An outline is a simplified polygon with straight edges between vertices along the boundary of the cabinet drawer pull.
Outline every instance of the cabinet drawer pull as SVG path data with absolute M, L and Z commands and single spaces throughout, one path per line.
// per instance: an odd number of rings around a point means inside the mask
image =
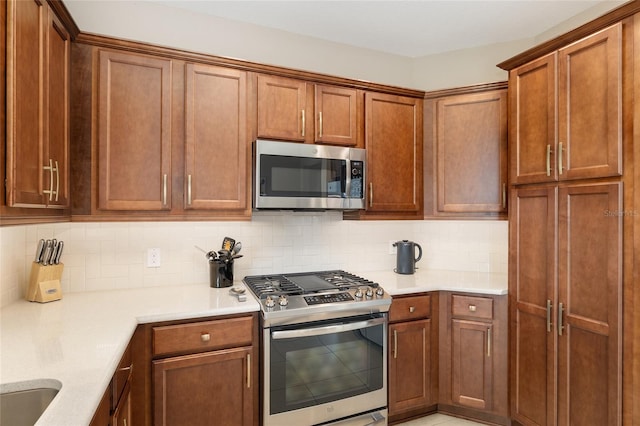
M 322 111 L 320 111 L 319 114 L 319 138 L 322 138 L 323 134 L 323 118 Z
M 410 306 L 409 308 L 409 312 L 412 313 L 416 312 L 415 311 L 415 307 L 414 306 Z
M 547 145 L 546 154 L 546 175 L 549 176 L 551 175 L 551 162 L 550 158 L 551 154 L 551 145 L 549 144 Z
M 44 170 L 48 170 L 49 171 L 50 179 L 50 185 L 49 190 L 43 190 L 43 194 L 44 193 L 49 195 L 49 201 L 53 201 L 53 192 L 54 194 L 53 186 L 54 176 L 53 178 L 54 169 L 53 164 L 53 160 L 49 158 L 49 165 L 43 167 Z
M 468 305 L 468 308 L 470 312 L 476 312 L 477 308 L 477 306 L 472 304 Z
M 563 171 L 563 161 L 562 157 L 563 155 L 563 143 L 561 142 L 559 143 L 558 152 L 558 171 L 559 175 L 562 175 Z
M 163 205 L 167 206 L 167 174 L 163 174 Z
M 205 343 L 210 341 L 211 337 L 209 333 L 204 333 L 199 337 L 201 337 L 201 341 Z
M 60 177 L 58 162 L 56 159 L 55 164 L 56 178 L 56 182 L 55 201 L 57 202 L 59 198 Z
M 190 173 L 188 176 L 187 195 L 187 204 L 190 206 L 192 203 L 192 176 Z
M 563 311 L 564 313 L 563 303 L 559 303 L 558 308 L 558 335 L 562 336 L 563 331 L 564 327 L 563 322 Z
M 251 354 L 247 354 L 247 388 L 250 388 L 251 386 Z
M 398 342 L 397 341 L 397 330 L 394 330 L 394 359 L 397 359 Z
M 370 191 L 369 198 L 369 207 L 372 207 L 373 203 L 373 183 L 370 183 L 369 186 L 369 193 Z
M 487 357 L 490 357 L 491 355 L 491 328 L 488 328 L 487 331 Z
M 506 210 L 506 206 L 507 200 L 506 201 L 507 196 L 506 183 L 503 183 L 502 188 L 502 208 Z
M 551 318 L 552 314 L 552 304 L 551 300 L 547 299 L 546 310 L 546 316 L 547 332 L 551 332 L 552 322 Z
M 305 126 L 306 121 L 305 118 L 305 109 L 301 110 L 302 124 L 301 136 L 304 137 L 305 135 Z

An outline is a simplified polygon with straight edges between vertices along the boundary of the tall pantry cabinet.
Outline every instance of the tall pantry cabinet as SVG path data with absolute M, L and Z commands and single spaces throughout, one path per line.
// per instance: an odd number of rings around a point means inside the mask
M 633 229 L 638 209 L 633 207 L 634 175 L 632 148 L 634 144 L 632 90 L 637 83 L 633 78 L 634 15 L 619 22 L 596 21 L 600 25 L 588 34 L 584 28 L 498 65 L 509 72 L 510 228 L 509 274 L 510 372 L 511 416 L 516 425 L 616 425 L 633 424 L 632 404 L 622 404 L 633 399 L 633 378 L 623 387 L 623 367 L 631 374 L 638 369 L 630 355 L 633 346 L 622 337 L 633 338 L 635 332 L 623 315 L 624 296 L 633 297 Z

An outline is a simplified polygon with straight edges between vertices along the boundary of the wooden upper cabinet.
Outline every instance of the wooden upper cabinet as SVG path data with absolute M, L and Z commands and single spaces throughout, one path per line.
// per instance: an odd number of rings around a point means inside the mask
M 382 213 L 394 212 L 417 215 L 422 213 L 422 162 L 423 148 L 422 109 L 423 103 L 422 99 L 378 93 L 369 92 L 365 94 L 365 143 L 367 151 L 366 177 L 367 185 L 367 212 Z
M 45 52 L 48 76 L 44 110 L 47 114 L 45 139 L 47 141 L 44 160 L 50 159 L 53 169 L 49 174 L 49 182 L 52 175 L 55 183 L 50 183 L 52 191 L 49 197 L 48 206 L 69 207 L 69 201 L 69 128 L 70 122 L 69 97 L 70 89 L 69 85 L 70 49 L 70 35 L 53 13 L 49 13 L 49 17 L 47 21 L 47 48 Z
M 621 175 L 622 127 L 622 24 L 619 23 L 555 52 L 510 71 L 511 137 L 513 148 L 511 152 L 511 179 L 514 184 L 519 184 Z
M 453 95 L 441 98 L 435 100 L 432 134 L 425 137 L 432 146 L 425 155 L 434 159 L 435 172 L 431 173 L 433 181 L 432 185 L 426 184 L 425 205 L 430 201 L 430 208 L 425 207 L 427 215 L 454 217 L 502 216 L 506 213 L 507 160 L 507 91 L 503 89 L 481 93 Z
M 316 116 L 315 137 L 315 142 L 349 146 L 355 146 L 357 143 L 357 90 L 354 89 L 323 85 L 318 85 L 315 85 L 315 112 Z
M 615 25 L 558 51 L 558 83 L 559 103 L 557 161 L 558 175 L 561 180 L 614 176 L 622 174 L 622 23 Z
M 307 83 L 304 81 L 281 77 L 257 75 L 257 136 L 263 138 L 278 139 L 304 142 L 306 136 L 310 134 L 308 129 L 313 127 L 313 111 L 307 111 Z
M 186 64 L 185 147 L 185 209 L 196 209 L 242 210 L 248 207 L 247 192 L 251 185 L 247 173 L 247 138 L 246 134 L 247 106 L 247 79 L 246 72 L 231 69 L 199 64 Z
M 171 60 L 129 53 L 99 50 L 98 123 L 98 208 L 108 210 L 167 210 L 171 208 Z
M 69 164 L 69 84 L 70 38 L 67 31 L 44 1 L 8 1 L 7 98 L 7 160 L 6 175 L 7 205 L 11 207 L 42 207 L 65 208 L 69 206 L 68 184 Z

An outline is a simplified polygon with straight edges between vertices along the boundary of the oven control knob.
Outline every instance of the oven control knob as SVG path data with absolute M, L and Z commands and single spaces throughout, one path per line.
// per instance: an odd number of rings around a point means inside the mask
M 376 292 L 376 296 L 380 297 L 384 296 L 384 289 L 381 287 L 377 287 Z
M 372 288 L 371 287 L 367 287 L 366 293 L 366 297 L 368 298 L 372 298 L 374 294 L 374 292 Z
M 281 295 L 279 298 L 278 303 L 281 306 L 287 306 L 288 304 L 288 299 L 285 295 Z
M 361 289 L 359 288 L 355 291 L 354 295 L 356 298 L 361 299 L 363 297 L 363 293 Z
M 273 308 L 275 305 L 275 301 L 272 296 L 267 296 L 265 300 L 265 306 L 268 308 Z

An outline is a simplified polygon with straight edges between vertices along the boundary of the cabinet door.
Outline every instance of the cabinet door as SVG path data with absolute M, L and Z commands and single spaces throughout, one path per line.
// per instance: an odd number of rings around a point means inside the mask
M 254 424 L 253 388 L 256 375 L 251 370 L 251 358 L 254 351 L 249 347 L 231 349 L 170 358 L 153 361 L 152 369 L 153 379 L 154 425 L 180 425 L 191 426 L 238 425 L 249 426 Z
M 465 406 L 478 409 L 491 410 L 492 406 L 492 380 L 493 376 L 491 339 L 493 330 L 491 323 L 454 319 L 452 319 L 452 366 L 451 370 L 452 378 L 452 402 Z
M 422 100 L 392 95 L 367 92 L 365 96 L 365 143 L 367 154 L 368 212 L 422 212 Z
M 49 186 L 48 207 L 64 208 L 69 206 L 69 76 L 70 54 L 70 35 L 51 11 L 47 21 L 47 38 L 45 56 L 46 54 L 47 77 L 45 81 L 47 86 L 44 109 L 47 115 L 46 121 L 45 146 L 44 160 L 51 169 L 45 172 L 45 187 Z
M 135 54 L 100 50 L 99 55 L 98 111 L 98 208 L 108 210 L 162 210 L 171 208 L 171 137 L 170 133 L 171 119 L 171 61 Z
M 519 184 L 552 181 L 556 179 L 557 170 L 554 166 L 556 138 L 556 52 L 546 56 L 510 71 L 509 85 L 510 109 L 510 157 L 511 183 Z
M 247 208 L 247 188 L 251 186 L 247 176 L 246 103 L 246 73 L 232 69 L 196 64 L 186 64 L 186 89 L 185 174 L 185 205 L 187 209 L 241 210 Z
M 260 75 L 257 78 L 257 113 L 258 117 L 257 130 L 258 137 L 296 141 L 304 141 L 308 132 L 307 115 L 310 121 L 311 129 L 313 124 L 313 114 L 307 110 L 306 100 L 307 96 L 307 83 L 303 81 L 280 77 Z
M 452 213 L 501 213 L 506 211 L 507 153 L 507 97 L 506 90 L 485 93 L 455 96 L 437 101 L 436 111 L 437 201 L 437 212 Z
M 132 426 L 131 418 L 132 410 L 131 403 L 131 398 L 130 383 L 127 383 L 120 400 L 112 416 L 111 426 Z
M 45 21 L 47 17 L 47 4 L 36 0 L 8 0 L 7 5 L 8 32 L 7 37 L 7 128 L 6 132 L 7 138 L 6 174 L 7 206 L 43 207 L 46 203 L 45 190 L 43 178 L 44 154 L 44 127 L 42 111 L 42 101 L 44 94 L 42 79 L 44 71 L 43 42 L 45 35 Z
M 558 424 L 585 425 L 620 425 L 622 373 L 621 353 L 622 259 L 622 192 L 620 183 L 602 183 L 598 184 L 578 185 L 560 188 L 559 245 L 559 270 L 558 299 L 562 306 L 558 305 L 557 331 L 558 340 Z
M 315 111 L 317 118 L 315 129 L 315 141 L 317 142 L 350 146 L 355 146 L 357 143 L 357 117 L 356 113 L 357 97 L 357 93 L 356 89 L 343 88 L 333 86 L 319 85 L 315 85 Z
M 557 153 L 558 173 L 560 179 L 570 179 L 600 177 L 622 175 L 622 23 L 617 24 L 560 50 L 558 54 L 559 130 Z
M 405 411 L 426 407 L 432 400 L 430 388 L 431 367 L 430 363 L 431 319 L 414 321 L 394 324 L 390 326 L 389 386 L 389 416 Z
M 512 191 L 510 207 L 509 295 L 510 323 L 511 413 L 513 419 L 523 424 L 555 425 L 555 390 L 556 342 L 551 313 L 555 308 L 556 266 L 555 229 L 557 206 L 557 188 L 552 186 L 533 189 L 516 189 Z

